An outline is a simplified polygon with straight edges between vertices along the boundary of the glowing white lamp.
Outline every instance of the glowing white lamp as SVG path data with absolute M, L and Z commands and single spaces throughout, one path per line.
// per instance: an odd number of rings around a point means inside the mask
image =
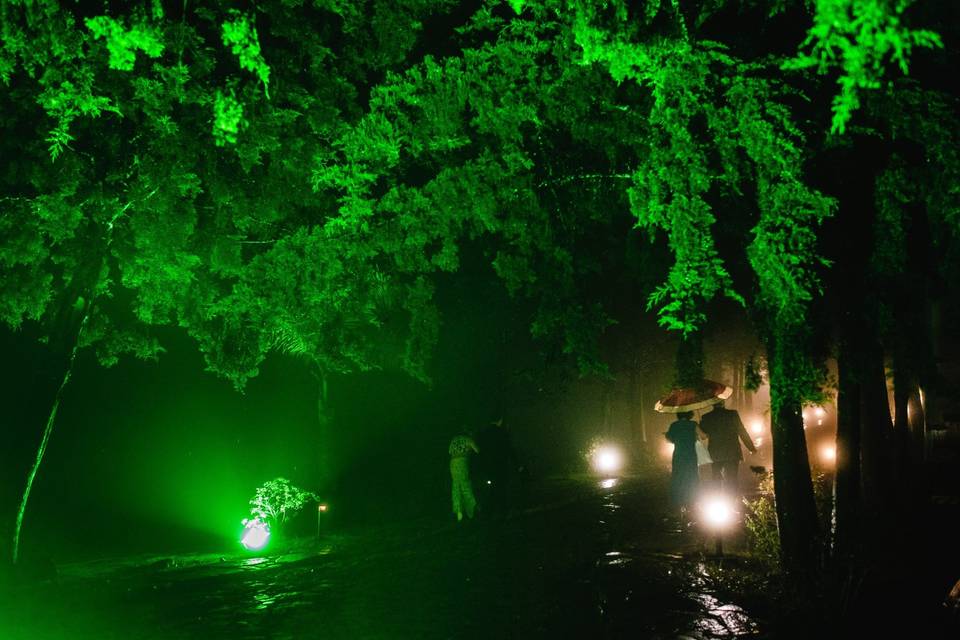
M 244 521 L 245 528 L 240 541 L 243 546 L 248 550 L 258 550 L 263 548 L 269 540 L 270 534 L 269 524 L 256 519 Z
M 730 500 L 726 496 L 716 495 L 710 497 L 705 500 L 702 507 L 704 519 L 707 525 L 716 530 L 720 530 L 725 528 L 733 522 L 734 518 L 734 510 Z
M 824 462 L 829 463 L 835 462 L 836 458 L 836 449 L 835 445 L 831 445 L 827 444 L 829 445 L 824 445 L 821 449 L 821 458 Z
M 610 445 L 603 445 L 594 452 L 593 459 L 593 465 L 596 471 L 606 474 L 614 474 L 621 470 L 623 463 L 623 456 L 619 449 Z

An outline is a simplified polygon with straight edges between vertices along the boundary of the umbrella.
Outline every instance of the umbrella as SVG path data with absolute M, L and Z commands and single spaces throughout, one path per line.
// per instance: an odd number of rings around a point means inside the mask
M 677 413 L 701 409 L 722 402 L 731 396 L 733 391 L 731 387 L 724 384 L 708 380 L 704 380 L 699 384 L 695 386 L 674 389 L 666 396 L 656 403 L 655 410 L 662 413 Z

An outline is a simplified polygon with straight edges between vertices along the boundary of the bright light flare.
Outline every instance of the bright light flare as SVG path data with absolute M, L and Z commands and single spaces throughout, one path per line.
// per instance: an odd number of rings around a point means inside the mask
M 751 427 L 753 435 L 758 436 L 762 435 L 764 426 L 762 421 L 758 419 L 753 422 Z
M 668 458 L 672 458 L 675 446 L 672 442 L 664 442 L 661 448 L 661 453 L 664 457 Z
M 270 534 L 270 529 L 268 524 L 256 519 L 244 522 L 245 528 L 240 541 L 243 546 L 248 550 L 258 550 L 263 548 L 269 540 Z
M 733 522 L 735 514 L 731 500 L 725 496 L 720 495 L 716 495 L 707 498 L 702 505 L 702 510 L 704 519 L 707 525 L 714 529 L 723 529 Z
M 760 448 L 763 444 L 763 440 L 764 441 L 762 437 L 758 437 L 754 439 L 755 448 L 756 447 Z
M 327 504 L 325 503 L 320 503 L 318 506 L 318 511 L 321 512 L 327 512 L 329 508 Z
M 601 488 L 608 489 L 612 488 L 616 486 L 618 482 L 618 478 L 609 478 L 601 481 L 600 484 Z
M 592 463 L 595 470 L 601 473 L 610 474 L 616 473 L 620 471 L 623 465 L 623 454 L 617 447 L 610 445 L 600 445 L 594 452 L 592 458 Z
M 828 444 L 823 446 L 820 451 L 821 459 L 826 463 L 834 463 L 836 460 L 836 449 L 835 445 Z
M 817 406 L 814 410 L 815 415 L 818 419 L 822 419 L 825 415 L 825 410 L 821 407 Z

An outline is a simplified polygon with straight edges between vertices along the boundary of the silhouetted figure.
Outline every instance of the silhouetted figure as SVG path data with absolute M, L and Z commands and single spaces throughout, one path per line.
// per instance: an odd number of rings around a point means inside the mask
M 756 449 L 751 438 L 745 428 L 737 411 L 725 408 L 724 403 L 714 405 L 713 410 L 704 414 L 701 419 L 700 428 L 709 438 L 708 450 L 713 461 L 712 466 L 713 478 L 718 487 L 731 495 L 739 495 L 738 479 L 739 464 L 743 459 L 740 442 L 752 453 L 756 453 Z
M 695 501 L 699 480 L 698 465 L 695 445 L 698 437 L 697 432 L 697 424 L 692 420 L 693 412 L 682 412 L 677 414 L 677 420 L 671 424 L 665 435 L 666 439 L 674 445 L 672 460 L 671 491 L 671 503 L 680 509 L 682 518 L 687 510 Z
M 501 418 L 487 425 L 476 437 L 481 452 L 475 463 L 476 476 L 481 484 L 481 491 L 490 499 L 483 502 L 485 511 L 505 512 L 509 510 L 519 484 L 519 466 L 508 428 Z
M 468 435 L 463 434 L 454 437 L 451 441 L 448 449 L 450 457 L 450 470 L 452 481 L 452 508 L 457 517 L 458 522 L 463 520 L 464 511 L 469 518 L 473 518 L 476 510 L 477 504 L 470 479 L 468 458 L 471 452 L 479 453 L 479 448 L 473 439 Z

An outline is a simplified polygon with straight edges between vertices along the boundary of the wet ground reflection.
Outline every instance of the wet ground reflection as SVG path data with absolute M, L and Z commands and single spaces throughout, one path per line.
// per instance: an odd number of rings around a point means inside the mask
M 389 523 L 375 529 L 344 532 L 294 553 L 184 559 L 169 564 L 99 569 L 97 574 L 66 570 L 59 583 L 16 589 L 0 601 L 4 640 L 135 638 L 448 638 L 573 637 L 596 638 L 722 638 L 758 636 L 760 626 L 739 604 L 723 598 L 714 587 L 721 564 L 703 555 L 703 541 L 688 533 L 676 534 L 664 521 L 665 485 L 629 478 L 597 480 L 587 478 L 546 481 L 530 488 L 525 507 L 506 518 L 490 518 L 459 527 L 449 522 Z

